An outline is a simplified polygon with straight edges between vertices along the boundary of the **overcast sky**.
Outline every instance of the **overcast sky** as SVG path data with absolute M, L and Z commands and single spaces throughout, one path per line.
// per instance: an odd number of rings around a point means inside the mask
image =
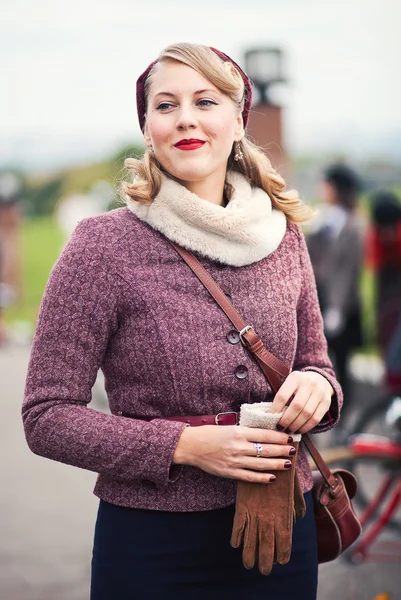
M 0 0 L 0 74 L 2 82 L 0 97 L 0 164 L 17 157 L 22 161 L 49 161 L 63 156 L 101 153 L 122 143 L 141 139 L 135 109 L 135 79 L 164 46 L 176 41 L 192 41 L 218 47 L 242 64 L 245 50 L 258 45 L 278 45 L 286 51 L 286 71 L 289 81 L 285 96 L 285 130 L 288 149 L 298 153 L 313 152 L 334 148 L 356 154 L 397 154 L 401 159 L 401 34 L 401 3 L 396 0 L 339 0 L 329 3 L 322 0 L 205 0 L 198 2 L 171 0 L 70 0 L 66 2 L 42 0 Z

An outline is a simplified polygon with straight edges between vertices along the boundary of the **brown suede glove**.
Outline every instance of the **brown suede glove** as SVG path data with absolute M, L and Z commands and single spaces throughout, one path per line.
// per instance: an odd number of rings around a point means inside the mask
M 296 516 L 302 518 L 306 515 L 306 505 L 299 478 L 298 474 L 296 471 L 294 481 L 294 523 Z M 299 454 L 297 452 L 296 456 Z
M 231 540 L 231 545 L 237 549 L 243 541 L 243 565 L 250 570 L 257 563 L 261 574 L 268 575 L 271 571 L 274 563 L 285 564 L 290 560 L 292 544 L 292 533 L 295 513 L 299 516 L 303 517 L 305 513 L 305 505 L 296 470 L 297 453 L 293 458 L 293 465 L 291 469 L 275 472 L 276 480 L 269 484 L 250 483 L 238 480 L 236 507 Z M 298 442 L 294 442 L 293 445 L 298 452 Z

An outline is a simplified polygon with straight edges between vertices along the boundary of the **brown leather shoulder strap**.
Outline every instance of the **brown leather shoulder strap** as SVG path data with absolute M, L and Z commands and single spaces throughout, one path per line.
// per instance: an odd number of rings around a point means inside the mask
M 325 462 L 323 458 L 308 434 L 302 434 L 302 440 L 320 472 L 325 480 L 331 487 L 335 487 L 336 483 L 336 479 Z
M 246 323 L 242 317 L 227 298 L 224 293 L 215 281 L 192 253 L 174 243 L 171 244 L 191 269 L 227 316 L 239 333 L 242 342 L 246 347 L 255 357 L 273 389 L 276 393 L 289 372 L 288 367 L 266 349 L 262 341 L 254 329 L 252 325 Z
M 269 382 L 273 390 L 277 392 L 283 381 L 288 375 L 290 371 L 287 365 L 282 362 L 266 349 L 261 339 L 256 332 L 252 325 L 247 324 L 242 317 L 228 299 L 216 282 L 191 252 L 172 242 L 170 243 L 194 273 L 211 295 L 232 323 L 239 333 L 241 340 L 244 345 L 255 357 L 264 374 Z M 324 461 L 308 434 L 303 434 L 302 438 L 308 450 L 322 475 L 329 485 L 334 486 L 336 481 L 330 470 Z

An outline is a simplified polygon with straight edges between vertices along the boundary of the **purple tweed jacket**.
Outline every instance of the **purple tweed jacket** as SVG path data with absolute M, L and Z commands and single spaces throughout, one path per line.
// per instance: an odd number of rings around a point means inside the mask
M 174 450 L 185 424 L 163 420 L 166 416 L 211 414 L 239 409 L 241 404 L 272 399 L 272 393 L 260 369 L 232 332 L 233 328 L 228 319 L 164 237 L 139 220 L 126 207 L 81 222 L 52 271 L 43 299 L 30 358 L 23 409 L 23 418 L 27 442 L 34 453 L 99 473 L 94 494 L 107 501 L 122 506 L 171 511 L 207 510 L 226 506 L 235 502 L 235 481 L 208 474 L 194 467 L 171 465 Z M 252 323 L 270 350 L 294 369 L 318 371 L 329 380 L 335 391 L 330 412 L 315 431 L 325 431 L 338 421 L 342 395 L 328 358 L 313 274 L 303 236 L 296 225 L 288 223 L 285 235 L 276 251 L 259 262 L 239 268 L 222 265 L 205 258 L 201 261 L 246 319 Z M 103 370 L 111 415 L 87 407 L 99 367 Z M 301 446 L 297 467 L 304 492 L 313 486 L 305 452 Z M 144 416 L 156 417 L 151 423 L 139 419 Z

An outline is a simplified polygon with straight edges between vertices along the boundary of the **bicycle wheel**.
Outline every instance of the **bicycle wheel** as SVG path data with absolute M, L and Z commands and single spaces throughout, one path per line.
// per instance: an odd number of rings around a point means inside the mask
M 396 395 L 387 393 L 380 397 L 370 404 L 366 410 L 361 415 L 354 425 L 352 435 L 364 434 L 379 435 L 388 434 L 388 429 L 386 422 L 386 415 L 388 410 L 396 398 Z M 360 477 L 358 480 L 358 489 L 355 500 L 363 510 L 371 500 L 373 496 L 369 490 L 370 486 L 364 478 Z M 346 468 L 358 474 L 354 471 L 355 467 L 355 458 L 349 458 Z M 377 473 L 376 479 L 379 477 Z
M 379 435 L 382 435 L 386 432 L 385 417 L 387 410 L 393 402 L 395 395 L 387 393 L 374 400 L 362 413 L 358 418 L 353 426 L 351 435 L 358 434 L 367 433 Z
M 386 480 L 390 479 L 394 481 L 401 476 L 401 467 L 399 459 L 388 458 L 375 453 L 360 455 L 355 453 L 350 445 L 323 450 L 321 453 L 325 461 L 331 468 L 336 467 L 344 468 L 351 471 L 356 477 L 358 481 L 358 492 L 354 499 L 359 510 L 367 507 L 377 495 L 379 490 L 383 485 Z M 387 525 L 391 528 L 401 531 L 401 504 Z

